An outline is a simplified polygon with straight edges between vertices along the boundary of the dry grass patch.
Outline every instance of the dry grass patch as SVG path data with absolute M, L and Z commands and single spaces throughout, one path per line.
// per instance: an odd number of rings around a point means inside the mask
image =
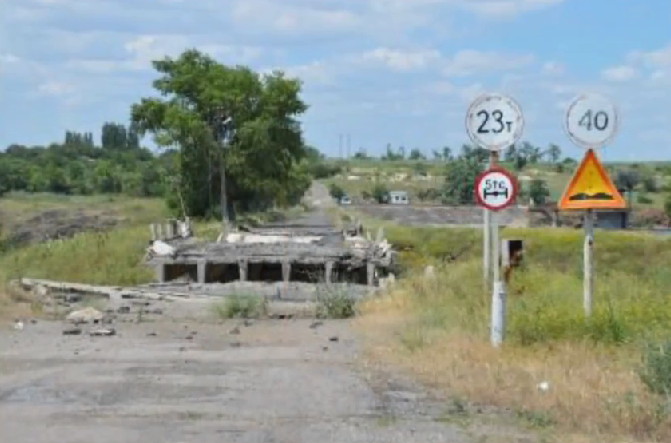
M 14 319 L 27 318 L 42 314 L 43 310 L 42 303 L 30 293 L 14 288 L 6 286 L 4 287 L 0 286 L 0 322 Z
M 41 194 L 25 193 L 11 193 L 2 197 L 2 203 L 3 215 L 8 226 L 19 222 L 42 212 L 52 210 L 62 210 L 71 211 L 84 210 L 92 213 L 105 212 L 115 213 L 127 219 L 131 223 L 149 223 L 157 221 L 157 219 L 168 215 L 167 209 L 163 200 L 155 198 L 136 198 L 113 195 L 71 196 L 45 193 Z
M 518 270 L 509 288 L 506 345 L 498 350 L 488 344 L 489 292 L 482 287 L 480 260 L 474 257 L 443 266 L 432 280 L 417 274 L 402 280 L 390 294 L 361 306 L 362 315 L 358 321 L 375 358 L 401 365 L 425 382 L 459 398 L 509 411 L 537 427 L 551 426 L 562 431 L 597 436 L 600 441 L 671 441 L 671 395 L 671 346 L 668 358 L 654 346 L 666 341 L 671 331 L 670 275 L 662 264 L 669 253 L 668 241 L 639 236 L 599 233 L 597 240 L 598 268 L 593 316 L 587 321 L 582 313 L 579 242 L 573 241 L 567 231 L 517 230 L 515 236 L 526 236 L 528 241 L 527 269 Z M 644 370 L 654 374 L 652 383 L 661 393 L 654 393 L 639 374 Z M 648 348 L 652 349 L 656 362 L 644 364 L 641 359 Z M 538 389 L 538 384 L 546 380 L 551 388 L 546 393 Z

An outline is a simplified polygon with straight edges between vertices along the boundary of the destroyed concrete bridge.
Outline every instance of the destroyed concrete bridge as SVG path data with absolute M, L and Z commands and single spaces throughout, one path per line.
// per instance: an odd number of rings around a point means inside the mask
M 162 239 L 152 230 L 154 238 L 148 252 L 146 264 L 155 268 L 157 282 L 164 283 L 184 279 L 203 285 L 242 282 L 297 282 L 315 284 L 343 283 L 375 287 L 390 274 L 396 262 L 396 254 L 384 237 L 382 230 L 378 231 L 376 239 L 372 240 L 370 234 L 364 236 L 363 227 L 358 223 L 343 229 L 335 228 L 323 214 L 313 213 L 299 220 L 283 223 L 273 223 L 257 228 L 239 226 L 237 230 L 219 238 L 216 242 L 200 241 L 190 236 L 191 231 L 188 226 L 168 226 Z

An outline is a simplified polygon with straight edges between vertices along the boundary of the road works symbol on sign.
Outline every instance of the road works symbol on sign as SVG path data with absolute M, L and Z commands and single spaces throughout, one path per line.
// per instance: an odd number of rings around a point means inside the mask
M 598 160 L 594 151 L 591 149 L 587 151 L 585 156 L 575 172 L 558 204 L 560 210 L 614 209 L 622 209 L 626 208 L 626 202 L 615 186 L 603 167 Z
M 565 120 L 565 129 L 569 138 L 577 145 L 587 149 L 595 149 L 603 146 L 609 143 L 615 136 L 619 127 L 619 114 L 615 105 L 608 98 L 594 94 L 586 94 L 578 97 L 573 100 L 566 111 Z
M 514 176 L 505 169 L 498 167 L 492 167 L 480 174 L 476 179 L 474 188 L 476 201 L 479 205 L 492 211 L 498 211 L 511 205 L 516 199 L 518 192 L 518 185 Z
M 475 100 L 468 109 L 466 117 L 466 129 L 471 140 L 478 145 L 489 150 L 496 151 L 506 148 L 518 141 L 522 134 L 524 126 L 523 114 L 519 105 L 512 98 L 497 94 L 485 94 Z

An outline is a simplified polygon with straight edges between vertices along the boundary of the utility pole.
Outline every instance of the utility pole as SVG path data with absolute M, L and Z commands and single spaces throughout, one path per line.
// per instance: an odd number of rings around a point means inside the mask
M 339 134 L 339 156 L 342 160 L 343 156 L 343 134 Z
M 215 110 L 214 119 L 212 123 L 212 134 L 220 150 L 220 199 L 222 223 L 222 234 L 226 234 L 230 224 L 228 208 L 226 181 L 226 173 L 224 153 L 229 143 L 232 130 L 233 118 L 226 113 L 224 108 L 220 106 Z
M 351 135 L 349 134 L 347 134 L 347 158 L 349 159 L 351 155 Z

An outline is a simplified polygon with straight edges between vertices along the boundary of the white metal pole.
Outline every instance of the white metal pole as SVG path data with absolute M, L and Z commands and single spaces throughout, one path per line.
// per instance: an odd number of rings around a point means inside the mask
M 483 280 L 486 288 L 489 286 L 490 278 L 491 262 L 491 253 L 490 249 L 491 245 L 491 240 L 490 236 L 491 232 L 491 212 L 487 208 L 483 208 L 483 276 Z
M 497 213 L 493 215 L 493 237 L 492 241 L 493 249 L 493 280 L 491 306 L 491 342 L 493 346 L 498 347 L 503 343 L 505 332 L 506 291 L 505 284 L 500 275 L 500 265 L 499 261 L 501 244 L 499 240 L 499 230 Z
M 584 228 L 585 234 L 583 251 L 584 257 L 584 285 L 583 304 L 585 316 L 589 317 L 591 315 L 592 307 L 593 281 L 593 266 L 594 222 L 593 218 L 594 212 L 590 209 L 585 213 L 584 224 Z
M 492 211 L 486 208 L 483 208 L 483 280 L 485 287 L 489 287 L 492 267 L 492 260 L 491 262 L 492 252 L 491 248 L 492 242 Z M 496 165 L 498 158 L 498 152 L 494 151 L 490 151 L 488 166 L 490 168 Z
M 493 346 L 497 347 L 501 345 L 504 339 L 505 325 L 505 305 L 506 297 L 505 286 L 500 275 L 500 250 L 501 246 L 499 238 L 499 222 L 497 214 L 490 214 L 489 222 L 490 226 L 492 253 L 490 256 L 493 278 L 491 308 L 491 342 Z M 498 159 L 498 152 L 492 151 L 490 155 L 490 167 L 496 166 Z

